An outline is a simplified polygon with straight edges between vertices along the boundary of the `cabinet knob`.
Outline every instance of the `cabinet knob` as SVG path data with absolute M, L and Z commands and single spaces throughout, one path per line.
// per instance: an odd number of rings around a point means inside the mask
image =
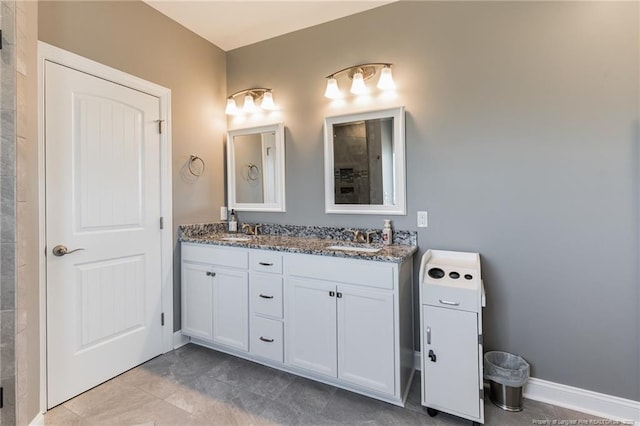
M 329 291 L 329 295 L 330 297 L 334 297 L 335 296 L 335 292 L 333 291 Z
M 213 277 L 217 274 L 214 272 L 207 271 L 206 274 L 206 276 L 210 276 Z
M 338 297 L 336 298 L 342 298 L 343 294 L 340 292 L 338 292 L 336 296 Z

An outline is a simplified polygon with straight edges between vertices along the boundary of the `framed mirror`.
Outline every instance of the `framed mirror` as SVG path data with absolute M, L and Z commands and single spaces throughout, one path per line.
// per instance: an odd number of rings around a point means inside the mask
M 325 212 L 332 213 L 406 215 L 406 193 L 404 111 L 403 107 L 324 118 L 324 128 L 325 184 Z
M 243 211 L 285 212 L 285 180 L 284 125 L 280 123 L 271 125 L 229 131 L 227 135 L 227 173 L 228 195 L 228 208 Z

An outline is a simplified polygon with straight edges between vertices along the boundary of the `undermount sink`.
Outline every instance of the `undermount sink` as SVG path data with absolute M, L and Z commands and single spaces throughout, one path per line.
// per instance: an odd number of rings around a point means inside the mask
M 354 246 L 336 245 L 332 245 L 325 248 L 338 251 L 360 252 L 369 253 L 376 253 L 383 249 L 382 248 L 376 247 L 366 247 Z
M 220 238 L 225 241 L 242 242 L 250 241 L 251 239 L 251 237 L 245 236 L 227 236 Z

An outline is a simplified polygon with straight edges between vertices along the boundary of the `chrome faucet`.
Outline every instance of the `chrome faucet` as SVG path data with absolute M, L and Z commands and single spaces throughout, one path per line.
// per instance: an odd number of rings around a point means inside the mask
M 247 223 L 243 224 L 241 228 L 245 233 L 247 235 L 257 235 L 259 234 L 259 230 L 262 225 L 261 224 L 257 224 L 254 226 L 253 226 Z
M 353 234 L 353 241 L 359 243 L 363 243 L 365 242 L 365 238 L 363 234 L 360 230 L 351 230 L 351 231 Z
M 249 224 L 245 224 L 247 223 L 243 224 L 241 228 L 245 233 L 247 235 L 255 235 L 255 228 Z

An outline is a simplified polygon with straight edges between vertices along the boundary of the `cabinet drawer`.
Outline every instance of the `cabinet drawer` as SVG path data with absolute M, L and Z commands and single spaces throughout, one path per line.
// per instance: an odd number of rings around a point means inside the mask
M 287 274 L 295 276 L 324 280 L 340 283 L 360 285 L 388 289 L 393 289 L 396 264 L 383 262 L 309 255 L 287 254 Z
M 267 319 L 255 316 L 252 316 L 251 329 L 251 335 L 250 352 L 258 356 L 279 362 L 283 362 L 283 323 L 280 321 Z
M 478 292 L 476 290 L 460 288 L 439 286 L 435 285 L 424 285 L 423 290 L 423 299 L 422 303 L 430 305 L 473 312 L 478 312 L 479 308 Z
M 254 250 L 250 252 L 250 268 L 254 271 L 266 272 L 282 274 L 283 269 L 282 254 L 275 252 L 263 250 Z
M 257 314 L 265 315 L 277 318 L 282 318 L 283 314 L 283 280 L 281 276 L 252 272 L 250 277 L 251 293 L 252 313 Z
M 236 268 L 247 269 L 249 261 L 248 250 L 228 247 L 221 247 L 204 244 L 200 244 L 182 243 L 182 260 L 185 261 L 210 264 Z

